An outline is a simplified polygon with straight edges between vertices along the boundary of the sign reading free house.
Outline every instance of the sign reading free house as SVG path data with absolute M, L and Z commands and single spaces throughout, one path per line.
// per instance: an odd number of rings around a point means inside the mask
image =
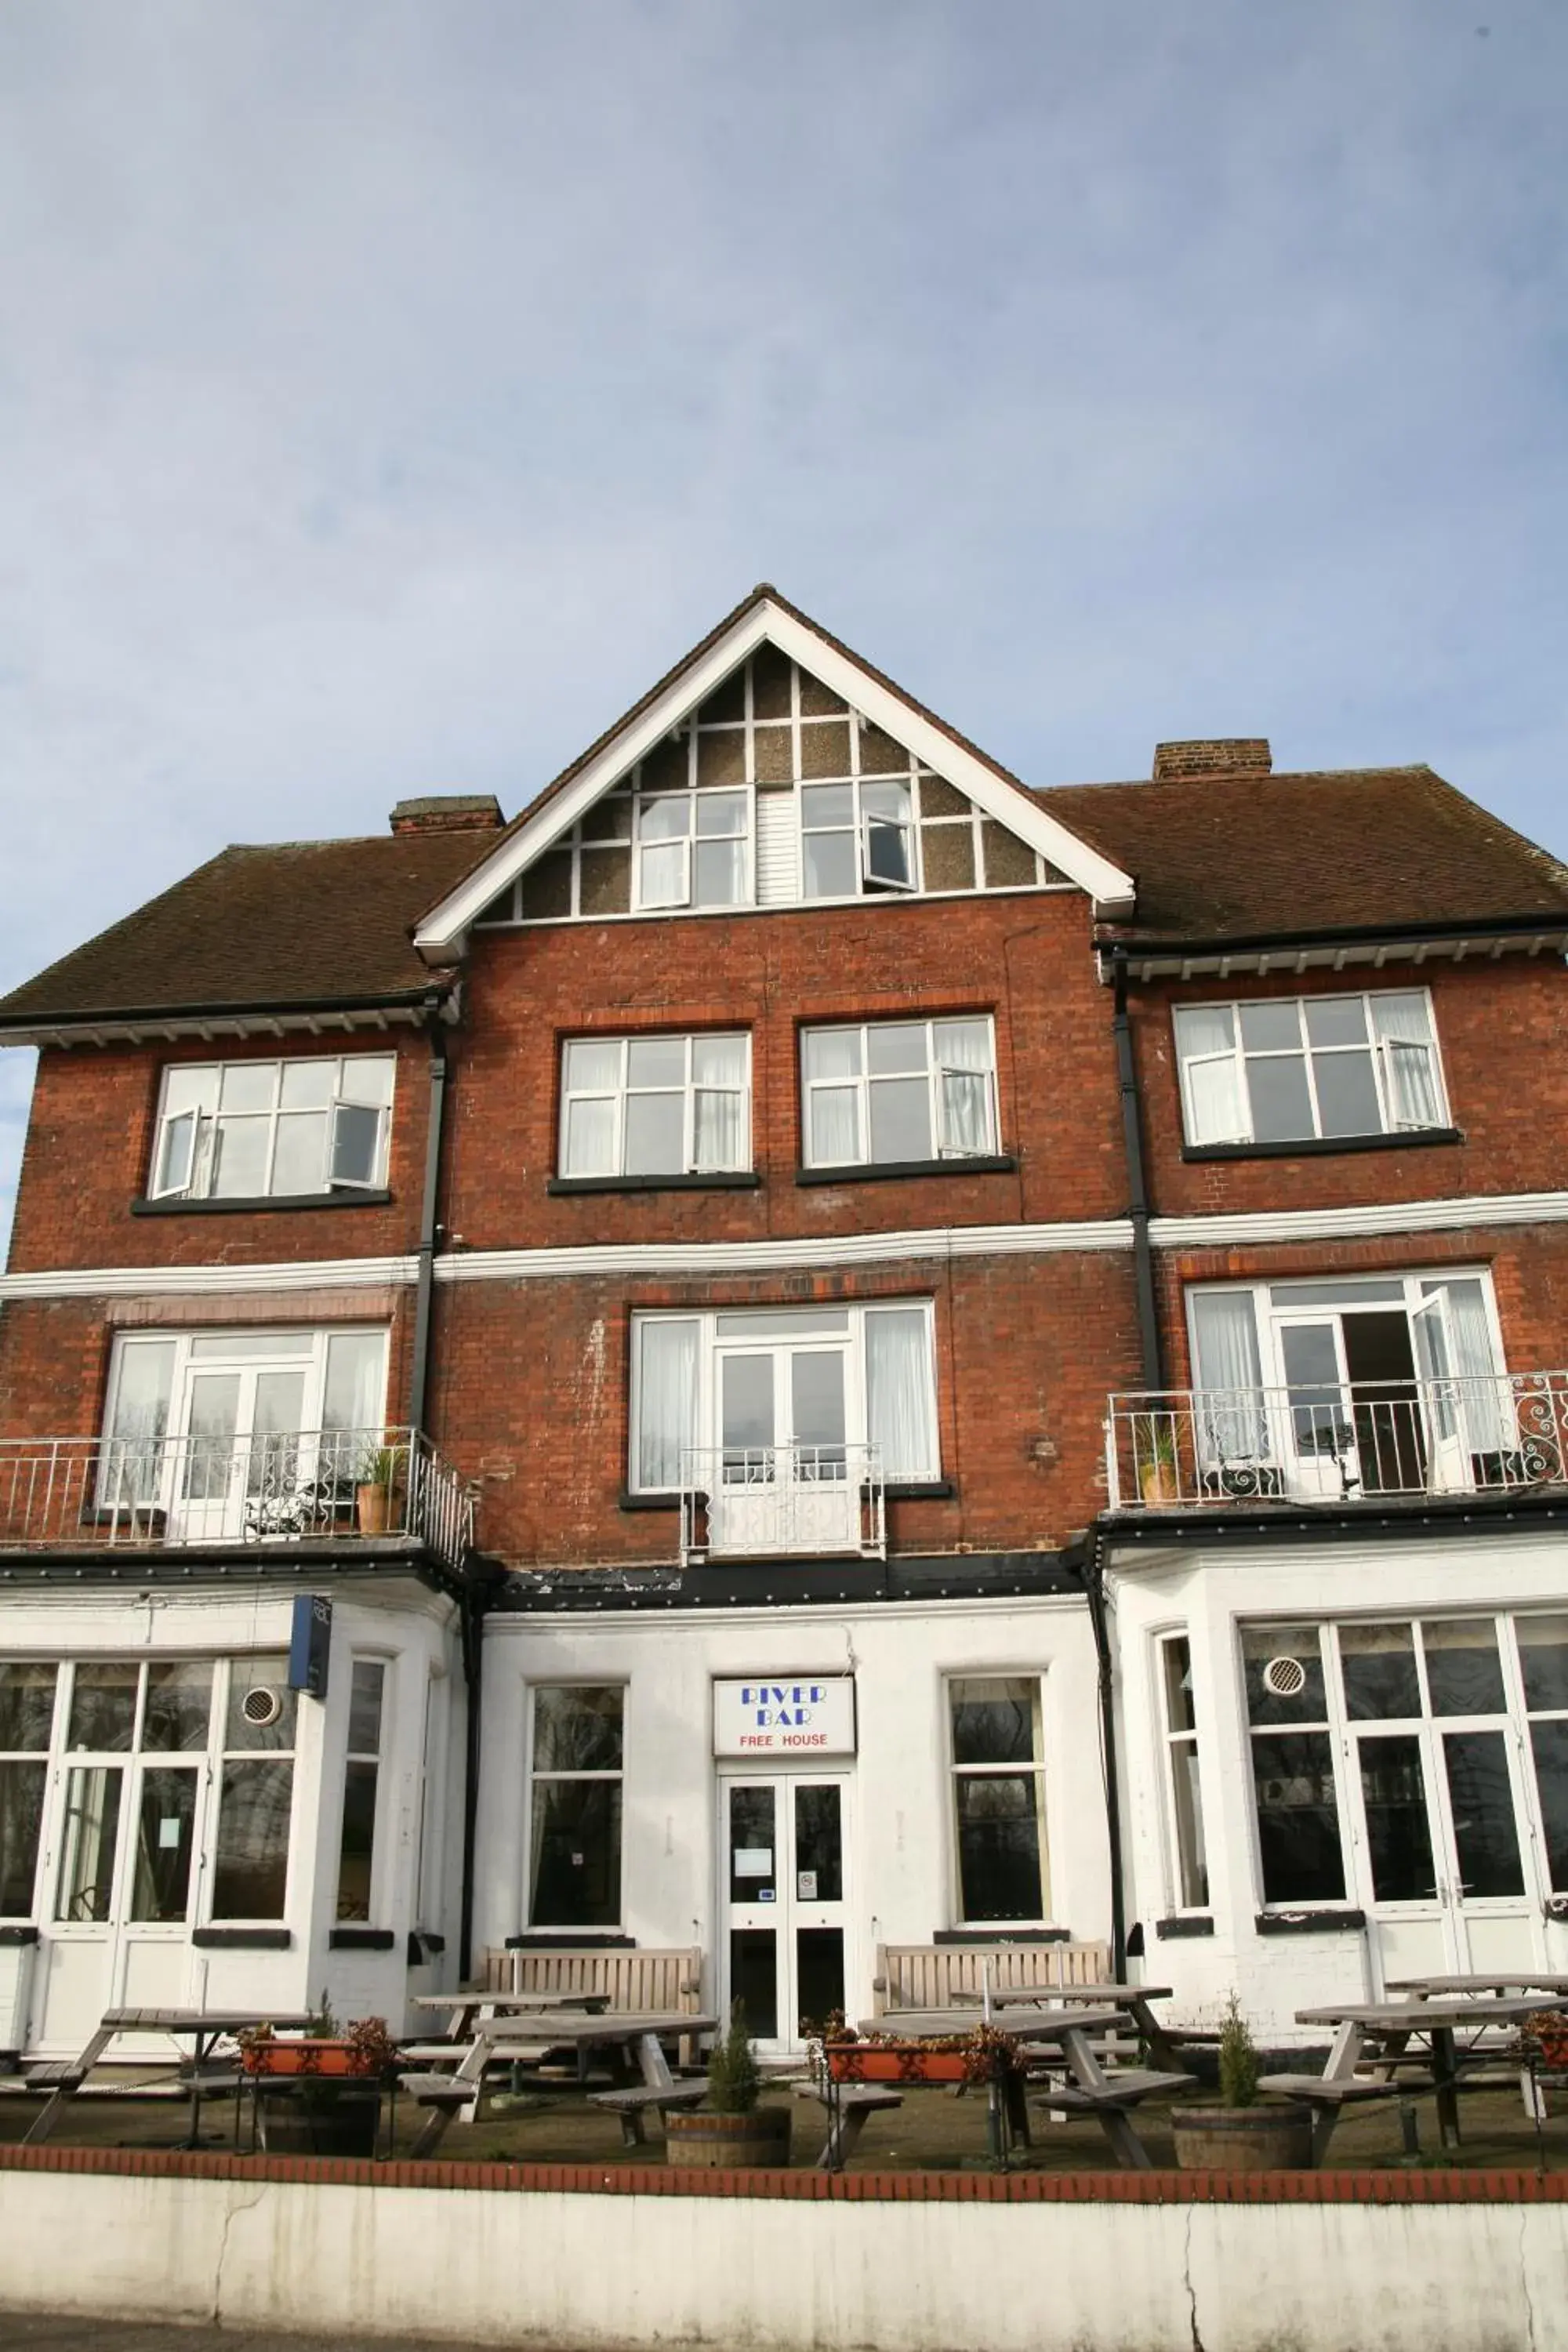
M 856 1748 L 855 1694 L 852 1675 L 746 1681 L 721 1680 L 714 1683 L 714 1754 L 756 1758 L 773 1756 L 853 1754 Z

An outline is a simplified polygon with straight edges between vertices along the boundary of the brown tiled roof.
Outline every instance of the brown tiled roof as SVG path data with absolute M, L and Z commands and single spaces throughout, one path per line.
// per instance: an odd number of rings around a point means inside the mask
M 1568 917 L 1568 869 L 1422 765 L 1305 773 L 1209 775 L 1191 780 L 1054 787 L 1033 796 L 1071 831 L 1134 877 L 1137 915 L 1118 932 L 1131 939 L 1195 942 L 1543 917 L 1559 925 Z
M 319 1008 L 414 1000 L 439 982 L 411 945 L 416 918 L 473 862 L 473 834 L 440 833 L 227 848 L 174 886 L 0 1001 L 0 1029 L 191 1010 Z

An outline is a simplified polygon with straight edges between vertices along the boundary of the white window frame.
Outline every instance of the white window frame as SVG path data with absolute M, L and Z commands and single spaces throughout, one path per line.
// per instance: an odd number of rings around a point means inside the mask
M 805 1316 L 816 1310 L 785 1302 L 774 1308 L 761 1305 L 750 1309 L 636 1309 L 631 1316 L 627 1471 L 628 1492 L 669 1494 L 679 1490 L 673 1486 L 642 1485 L 639 1470 L 642 1368 L 641 1332 L 650 1325 L 687 1323 L 696 1325 L 696 1449 L 718 1452 L 721 1447 L 718 1360 L 725 1341 L 719 1318 L 730 1312 L 776 1313 L 781 1318 L 795 1310 Z M 839 1344 L 846 1349 L 846 1444 L 868 1443 L 866 1325 L 878 1313 L 921 1311 L 925 1324 L 929 1409 L 927 1465 L 918 1472 L 904 1470 L 889 1475 L 889 1484 L 934 1482 L 941 1479 L 941 1420 L 933 1299 L 905 1297 L 841 1305 L 849 1327 L 841 1339 L 803 1328 L 797 1342 L 786 1334 L 756 1344 L 823 1348 Z
M 926 1068 L 930 1124 L 937 1160 L 990 1159 L 1000 1154 L 999 1106 L 994 1018 L 989 1013 L 952 1013 L 931 1017 L 892 1018 L 878 1022 L 814 1024 L 799 1032 L 803 1162 L 806 1167 L 899 1165 L 871 1156 L 870 1088 L 881 1083 L 906 1081 L 919 1072 L 874 1074 L 868 1071 L 868 1034 L 882 1028 L 923 1026 L 926 1034 Z M 947 1140 L 944 1080 L 950 1070 L 967 1077 L 984 1076 L 988 1081 L 990 1138 L 984 1151 L 966 1152 Z M 820 1090 L 856 1089 L 858 1150 L 853 1160 L 838 1161 L 816 1158 L 814 1147 L 813 1096 Z M 935 1032 L 951 1023 L 984 1021 L 991 1046 L 989 1066 L 983 1072 L 939 1064 Z M 861 1068 L 858 1077 L 811 1078 L 806 1075 L 807 1041 L 814 1037 L 837 1034 L 858 1036 Z
M 1047 1748 L 1047 1673 L 1036 1667 L 1002 1666 L 988 1664 L 947 1670 L 941 1677 L 943 1720 L 943 1756 L 946 1770 L 945 1814 L 950 1853 L 950 1916 L 954 1926 L 979 1932 L 990 1927 L 1001 1935 L 1010 1929 L 1048 1927 L 1054 1922 Z M 1035 1785 L 1039 1873 L 1043 1909 L 1035 1918 L 1012 1917 L 1003 1920 L 970 1920 L 964 1910 L 956 1785 L 960 1778 L 1017 1777 L 1032 1771 Z M 1027 1681 L 1034 1685 L 1036 1717 L 1039 1736 L 1039 1755 L 1033 1764 L 959 1764 L 954 1752 L 953 1691 L 957 1683 Z
M 645 793 L 639 782 L 633 794 L 631 912 L 637 913 L 722 913 L 755 904 L 755 788 L 744 782 L 708 785 L 690 782 Z M 698 901 L 694 896 L 696 882 L 696 846 L 704 837 L 742 843 L 742 894 L 734 899 Z M 682 885 L 677 896 L 651 897 L 645 887 L 645 852 L 673 847 L 683 847 Z M 740 834 L 704 836 L 699 831 L 699 803 L 718 798 L 736 799 L 744 804 L 744 823 Z M 645 811 L 682 798 L 688 803 L 688 823 L 685 834 L 645 838 Z
M 395 1725 L 395 1703 L 397 1658 L 395 1652 L 355 1649 L 348 1660 L 349 1712 L 344 1726 L 344 1775 L 339 1810 L 338 1865 L 333 1892 L 333 1919 L 342 1925 L 377 1925 L 388 1916 L 388 1853 L 394 1775 L 388 1768 Z M 347 1801 L 349 1766 L 372 1764 L 375 1770 L 367 1912 L 363 1922 L 342 1911 L 342 1833 Z M 361 1665 L 380 1667 L 382 1675 L 375 1750 L 356 1749 L 348 1745 L 352 1733 L 353 1670 Z
M 339 1192 L 376 1192 L 385 1187 L 397 1059 L 395 1054 L 379 1053 L 166 1065 L 163 1076 L 148 1179 L 148 1199 L 232 1200 L 238 1205 L 250 1199 L 318 1197 Z M 268 1109 L 229 1116 L 268 1119 L 264 1182 L 258 1192 L 242 1195 L 216 1194 L 211 1189 L 220 1157 L 214 1146 L 224 1115 L 219 1108 L 225 1075 L 235 1069 L 267 1071 L 271 1076 L 271 1101 Z M 325 1108 L 325 1145 L 321 1183 L 305 1193 L 280 1194 L 273 1189 L 280 1118 L 318 1115 Z M 379 1129 L 369 1176 L 339 1173 L 336 1165 L 340 1129 L 345 1112 L 374 1110 Z M 280 1102 L 284 1072 L 300 1068 L 330 1072 L 327 1103 L 291 1113 Z M 344 1070 L 373 1063 L 386 1071 L 385 1103 L 374 1106 L 344 1093 Z M 196 1102 L 176 1110 L 168 1108 L 171 1089 L 178 1084 L 183 1091 L 194 1078 L 205 1081 Z
M 597 1675 L 539 1675 L 525 1683 L 526 1766 L 524 1799 L 523 1876 L 519 1914 L 522 1929 L 533 1928 L 535 1790 L 541 1782 L 575 1781 L 618 1782 L 622 1795 L 617 1862 L 618 1895 L 616 1921 L 600 1926 L 583 1923 L 539 1923 L 540 1933 L 568 1935 L 577 1927 L 589 1936 L 618 1932 L 624 1925 L 626 1904 L 627 1764 L 630 1753 L 631 1684 L 628 1675 L 611 1673 Z M 620 1690 L 621 1696 L 621 1761 L 617 1768 L 542 1771 L 537 1769 L 537 1693 L 542 1689 Z
M 1290 1386 L 1285 1370 L 1280 1334 L 1283 1328 L 1300 1319 L 1324 1320 L 1363 1311 L 1386 1312 L 1402 1307 L 1407 1319 L 1431 1302 L 1431 1286 L 1472 1280 L 1479 1282 L 1493 1355 L 1493 1370 L 1500 1381 L 1507 1378 L 1507 1363 L 1490 1267 L 1459 1263 L 1415 1268 L 1370 1269 L 1366 1272 L 1287 1277 L 1279 1281 L 1189 1283 L 1184 1287 L 1191 1386 L 1195 1392 L 1203 1390 L 1194 1302 L 1199 1297 L 1246 1296 L 1252 1299 L 1261 1389 L 1283 1391 Z M 1403 1301 L 1370 1297 L 1359 1303 L 1348 1297 L 1341 1303 L 1314 1301 L 1310 1293 L 1331 1285 L 1348 1292 L 1362 1285 L 1402 1285 Z M 1276 1293 L 1300 1292 L 1300 1305 L 1274 1302 Z
M 921 895 L 923 888 L 920 840 L 921 824 L 912 778 L 897 775 L 863 778 L 853 776 L 801 779 L 796 786 L 800 902 L 804 906 L 841 904 L 854 898 Z M 900 827 L 907 838 L 910 873 L 907 882 L 871 875 L 869 868 L 869 824 L 891 824 L 895 820 L 867 815 L 863 802 L 863 791 L 892 786 L 907 794 L 909 815 Z M 805 843 L 812 837 L 847 835 L 855 841 L 857 888 L 851 893 L 806 894 Z M 851 795 L 851 819 L 847 823 L 808 824 L 806 793 L 820 789 L 848 791 Z
M 1191 1626 L 1172 1626 L 1155 1634 L 1152 1643 L 1157 1716 L 1162 1745 L 1162 1779 L 1167 1843 L 1167 1895 L 1173 1915 L 1208 1916 L 1213 1910 L 1214 1892 L 1204 1787 L 1204 1737 L 1198 1718 L 1194 1648 Z M 1184 1885 L 1181 1820 L 1175 1777 L 1175 1750 L 1189 1749 L 1196 1764 L 1196 1822 L 1209 1888 L 1204 1901 L 1187 1902 Z M 1176 1728 L 1171 1718 L 1168 1660 L 1173 1647 L 1179 1643 L 1185 1646 L 1191 1686 L 1192 1728 Z
M 743 1173 L 752 1171 L 752 1043 L 749 1030 L 682 1032 L 650 1031 L 608 1035 L 592 1033 L 562 1040 L 556 1163 L 559 1180 L 569 1181 L 656 1181 L 660 1173 L 706 1174 Z M 626 1097 L 633 1093 L 680 1095 L 683 1106 L 682 1167 L 677 1171 L 626 1171 Z M 614 1169 L 578 1171 L 567 1164 L 569 1114 L 574 1103 L 608 1100 L 614 1104 Z M 700 1092 L 739 1095 L 740 1156 L 732 1162 L 700 1161 L 697 1156 L 696 1097 Z M 629 1085 L 630 1048 L 637 1044 L 680 1044 L 684 1048 L 684 1073 L 679 1086 Z M 693 1074 L 695 1045 L 716 1040 L 742 1043 L 743 1069 L 740 1087 L 698 1084 Z M 576 1045 L 618 1048 L 619 1072 L 614 1087 L 568 1087 L 569 1050 Z
M 1428 987 L 1365 991 L 1339 991 L 1307 996 L 1195 1001 L 1173 1007 L 1173 1034 L 1180 1078 L 1184 1142 L 1194 1150 L 1218 1150 L 1256 1143 L 1247 1066 L 1251 1061 L 1301 1058 L 1313 1122 L 1312 1135 L 1297 1142 L 1352 1145 L 1362 1132 L 1394 1136 L 1440 1132 L 1452 1123 L 1433 1000 Z M 1394 1117 L 1394 1092 L 1388 1066 L 1394 1041 L 1380 1035 L 1374 1012 L 1382 998 L 1419 995 L 1426 1003 L 1432 1080 L 1439 1116 L 1431 1123 L 1401 1122 Z M 1349 1054 L 1370 1054 L 1381 1126 L 1353 1134 L 1325 1135 L 1317 1086 L 1316 1062 Z M 1200 1122 L 1194 1104 L 1191 1073 L 1195 1065 L 1230 1062 L 1238 1102 L 1246 1114 L 1246 1131 L 1232 1137 L 1200 1138 Z M 1305 1015 L 1307 1005 L 1353 1002 L 1362 1004 L 1368 1042 L 1322 1047 L 1309 1043 Z M 1261 1004 L 1296 1009 L 1300 1044 L 1297 1048 L 1247 1049 L 1242 1042 L 1242 1011 Z M 1229 1050 L 1191 1055 L 1183 1048 L 1183 1013 L 1226 1013 L 1231 1016 L 1233 1042 Z M 1265 1139 L 1259 1148 L 1288 1153 L 1291 1140 Z

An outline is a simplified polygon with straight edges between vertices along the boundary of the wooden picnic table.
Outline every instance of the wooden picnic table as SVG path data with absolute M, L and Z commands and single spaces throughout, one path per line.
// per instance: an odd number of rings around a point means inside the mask
M 1392 2077 L 1413 2042 L 1426 2044 L 1443 2146 L 1459 2144 L 1458 2094 L 1463 2074 L 1495 2059 L 1496 2051 L 1479 2048 L 1474 2037 L 1494 2027 L 1517 2025 L 1540 2005 L 1534 1996 L 1434 1997 L 1382 2003 L 1337 2003 L 1296 2012 L 1296 2022 L 1335 2028 L 1327 2061 L 1320 2078 L 1300 2075 L 1264 2077 L 1266 2087 L 1290 2088 L 1290 2094 L 1311 2105 L 1311 2086 L 1320 2081 L 1331 2095 L 1354 2084 L 1363 2064 L 1381 2069 L 1384 2088 L 1390 2093 L 1396 2087 Z M 1325 2149 L 1334 2113 L 1328 2099 L 1314 2132 L 1314 2149 L 1320 2159 L 1319 2133 Z
M 1419 2000 L 1449 1996 L 1489 1994 L 1500 1997 L 1515 1992 L 1535 1991 L 1555 1997 L 1568 1995 L 1568 1976 L 1542 1971 L 1496 1971 L 1489 1973 L 1435 1976 L 1386 1981 L 1385 1991 L 1405 1993 Z
M 53 2134 L 66 2104 L 76 2095 L 112 2040 L 125 2033 L 161 2033 L 177 2040 L 189 2035 L 194 2044 L 191 2129 L 185 2147 L 197 2147 L 202 2101 L 202 2068 L 215 2043 L 226 2036 L 266 2025 L 284 2031 L 304 2031 L 314 2021 L 310 2014 L 250 2010 L 200 2011 L 169 2008 L 121 2008 L 106 2011 L 79 2057 L 54 2069 L 41 2069 L 41 2079 L 55 2079 L 55 2091 L 24 2137 L 24 2144 L 40 2144 Z
M 608 1996 L 590 1993 L 569 1995 L 537 1993 L 512 1993 L 471 1990 L 460 1992 L 411 1996 L 411 2006 L 447 2012 L 447 2035 L 455 2040 L 468 2035 L 470 2018 L 563 2009 L 598 2011 L 608 2006 Z
M 685 2012 L 598 2011 L 556 2008 L 477 2021 L 470 2042 L 451 2045 L 458 2064 L 450 2077 L 406 2076 L 403 2078 L 416 2102 L 432 2107 L 413 2145 L 416 2157 L 428 2154 L 438 2145 L 458 2105 L 476 2109 L 486 2069 L 493 2059 L 558 2048 L 575 2049 L 582 2062 L 593 2049 L 616 2049 L 636 2063 L 647 2086 L 653 2089 L 675 2089 L 675 2080 L 664 2053 L 661 2041 L 718 2032 L 719 2018 Z
M 1062 1987 L 992 1991 L 992 2009 L 1007 2011 L 1049 2003 L 1073 2007 L 1112 2008 L 1124 2012 L 1152 2058 L 1163 2067 L 1191 2074 L 1193 2070 L 1149 2004 L 1172 1998 L 1173 1988 L 1109 1981 Z M 902 2012 L 892 2011 L 889 2017 L 896 2020 Z
M 1123 2021 L 1125 2011 L 1120 2005 L 1090 2008 L 1064 2004 L 1053 2008 L 1033 2007 L 1010 2010 L 997 2030 L 1034 2051 L 1057 2053 L 1070 2083 L 1060 2091 L 1053 2090 L 1045 2104 L 1052 2109 L 1093 2113 L 1120 2163 L 1132 2168 L 1151 2168 L 1152 2160 L 1131 2117 L 1130 2108 L 1156 2090 L 1184 2086 L 1190 2078 L 1184 2072 L 1169 2075 L 1131 2069 L 1107 2072 L 1098 2063 L 1089 2038 Z M 972 2034 L 977 2022 L 974 2007 L 967 2005 L 942 2010 L 900 2010 L 861 2022 L 859 2032 L 887 2046 L 890 2037 L 916 2040 Z M 1006 2100 L 1005 2086 L 994 2080 L 991 2088 L 994 2142 L 1001 2154 L 1003 2116 L 1019 2126 L 1027 2139 L 1026 2108 Z

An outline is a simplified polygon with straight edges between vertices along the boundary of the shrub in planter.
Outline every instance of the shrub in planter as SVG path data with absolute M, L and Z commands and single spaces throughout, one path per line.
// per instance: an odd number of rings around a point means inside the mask
M 1173 2111 L 1172 2122 L 1177 2162 L 1185 2168 L 1250 2171 L 1301 2168 L 1310 2164 L 1310 2116 L 1307 2108 L 1291 2102 L 1259 2102 L 1258 2095 L 1259 2060 L 1255 2043 L 1233 1990 L 1222 2023 L 1219 2051 L 1220 2106 L 1181 2106 Z
M 728 2032 L 710 2054 L 706 2107 L 694 2113 L 666 2112 L 667 2160 L 675 2165 L 711 2168 L 784 2167 L 789 2162 L 791 2116 L 788 2107 L 758 2106 L 762 2080 L 745 2026 L 743 2004 L 737 2000 L 732 2006 Z

